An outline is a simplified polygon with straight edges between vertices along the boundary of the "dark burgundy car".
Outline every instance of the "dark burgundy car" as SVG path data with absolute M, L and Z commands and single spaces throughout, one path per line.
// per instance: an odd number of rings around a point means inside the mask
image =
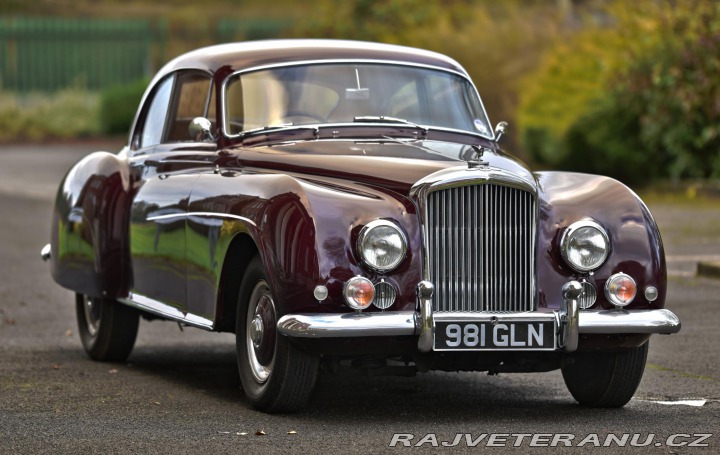
M 136 116 L 127 147 L 116 154 L 96 152 L 72 167 L 57 193 L 50 244 L 42 254 L 51 260 L 53 279 L 77 294 L 77 315 L 83 346 L 94 360 L 122 361 L 129 356 L 135 340 L 139 317 L 167 319 L 205 330 L 235 332 L 240 379 L 248 399 L 267 412 L 299 409 L 309 398 L 320 368 L 333 373 L 355 368 L 357 374 L 410 374 L 427 371 L 543 372 L 561 368 L 570 393 L 583 405 L 618 408 L 629 401 L 642 378 L 651 333 L 677 333 L 681 323 L 665 306 L 667 281 L 663 248 L 656 224 L 644 203 L 624 185 L 607 177 L 563 172 L 534 172 L 497 145 L 505 124 L 492 129 L 473 83 L 460 65 L 444 55 L 405 47 L 356 42 L 308 40 L 255 42 L 214 46 L 187 53 L 166 65 L 149 85 Z

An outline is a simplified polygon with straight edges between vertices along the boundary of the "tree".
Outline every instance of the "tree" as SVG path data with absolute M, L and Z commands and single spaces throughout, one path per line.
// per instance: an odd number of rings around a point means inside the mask
M 549 52 L 539 70 L 527 79 L 519 113 L 524 144 L 534 159 L 546 164 L 571 169 L 610 174 L 631 183 L 645 182 L 649 178 L 720 177 L 720 81 L 717 76 L 720 65 L 720 7 L 719 3 L 696 0 L 658 1 L 651 2 L 614 2 L 607 7 L 608 21 L 579 33 L 567 44 L 559 45 Z

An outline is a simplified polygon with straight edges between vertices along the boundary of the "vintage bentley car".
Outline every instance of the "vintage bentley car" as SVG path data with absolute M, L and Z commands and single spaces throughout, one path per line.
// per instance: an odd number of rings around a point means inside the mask
M 168 63 L 151 82 L 140 105 L 127 145 L 120 153 L 94 152 L 70 169 L 57 193 L 49 245 L 43 251 L 57 283 L 75 292 L 79 330 L 85 351 L 95 360 L 124 361 L 133 349 L 139 317 L 167 319 L 205 330 L 235 332 L 239 374 L 244 391 L 254 407 L 271 412 L 296 410 L 308 401 L 319 371 L 409 375 L 427 371 L 544 372 L 560 368 L 570 393 L 582 406 L 621 407 L 631 399 L 642 377 L 651 333 L 677 333 L 681 322 L 665 306 L 667 281 L 663 247 L 657 226 L 644 203 L 624 185 L 607 177 L 563 172 L 534 172 L 497 145 L 506 124 L 492 128 L 477 92 L 466 71 L 449 57 L 417 49 L 372 43 L 314 40 L 280 40 L 220 45 L 192 51 Z

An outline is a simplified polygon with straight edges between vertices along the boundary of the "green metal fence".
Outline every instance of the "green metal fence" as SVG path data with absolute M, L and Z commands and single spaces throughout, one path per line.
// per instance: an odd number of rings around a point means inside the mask
M 24 93 L 35 91 L 49 92 L 69 87 L 77 87 L 90 90 L 100 90 L 114 85 L 130 83 L 143 78 L 149 78 L 168 59 L 179 53 L 198 46 L 241 39 L 259 39 L 277 36 L 288 23 L 280 21 L 241 21 L 225 19 L 213 24 L 202 24 L 190 29 L 178 24 L 169 24 L 163 20 L 139 20 L 0 17 L 0 90 Z
M 0 19 L 0 82 L 2 89 L 21 92 L 36 91 L 53 91 L 71 86 L 95 90 L 146 77 L 151 70 L 154 47 L 160 49 L 165 38 L 165 30 L 145 20 L 99 20 L 20 18 Z

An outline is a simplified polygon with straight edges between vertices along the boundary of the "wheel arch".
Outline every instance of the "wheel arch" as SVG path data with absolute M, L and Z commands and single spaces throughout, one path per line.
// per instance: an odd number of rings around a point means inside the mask
M 125 295 L 130 285 L 129 256 L 127 237 L 129 218 L 130 194 L 129 174 L 126 160 L 120 156 L 106 152 L 95 152 L 82 159 L 66 175 L 57 193 L 51 227 L 51 271 L 56 282 L 62 286 L 77 292 L 100 297 L 113 298 Z
M 246 233 L 240 233 L 234 236 L 228 248 L 222 268 L 217 299 L 217 313 L 215 330 L 222 332 L 234 332 L 237 309 L 237 303 L 239 296 L 240 285 L 248 265 L 255 255 L 259 253 L 259 248 L 251 236 Z

